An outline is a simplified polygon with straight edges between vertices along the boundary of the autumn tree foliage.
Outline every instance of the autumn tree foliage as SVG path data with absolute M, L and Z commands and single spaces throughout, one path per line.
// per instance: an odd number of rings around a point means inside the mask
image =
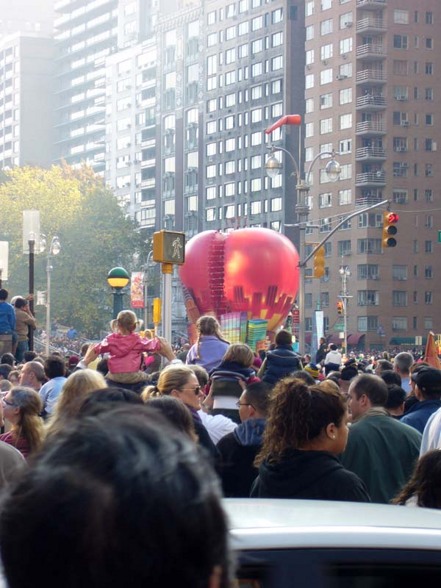
M 28 293 L 28 256 L 23 253 L 23 210 L 40 210 L 40 231 L 47 236 L 48 243 L 55 234 L 59 237 L 62 249 L 59 255 L 52 260 L 53 270 L 51 276 L 51 315 L 61 324 L 75 326 L 78 331 L 91 338 L 98 337 L 101 329 L 106 329 L 111 318 L 112 298 L 106 279 L 108 271 L 113 267 L 121 265 L 130 271 L 134 251 L 142 252 L 146 247 L 134 223 L 123 213 L 111 191 L 105 186 L 101 177 L 85 166 L 76 170 L 65 164 L 47 169 L 32 167 L 15 168 L 4 173 L 0 181 L 0 241 L 9 241 L 9 279 L 4 285 L 10 292 L 11 296 Z M 35 254 L 35 290 L 46 290 L 46 272 L 47 252 Z M 35 309 L 37 318 L 43 327 L 45 319 L 45 307 L 36 305 Z

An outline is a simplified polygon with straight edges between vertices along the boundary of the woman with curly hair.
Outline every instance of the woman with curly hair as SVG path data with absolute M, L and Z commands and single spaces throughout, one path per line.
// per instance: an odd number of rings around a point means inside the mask
M 418 461 L 415 467 L 413 474 L 408 482 L 397 496 L 392 501 L 393 504 L 431 508 L 441 508 L 441 450 L 435 449 L 424 454 Z
M 8 391 L 6 395 L 2 400 L 4 418 L 11 424 L 11 429 L 6 433 L 0 435 L 0 440 L 13 446 L 22 453 L 25 458 L 39 450 L 42 444 L 44 437 L 44 426 L 40 414 L 42 410 L 42 402 L 38 393 L 31 388 L 21 386 L 17 386 Z
M 280 381 L 275 387 L 271 398 L 266 428 L 264 433 L 262 449 L 256 459 L 256 464 L 259 468 L 259 474 L 252 487 L 251 496 L 263 498 L 293 498 L 369 502 L 370 498 L 363 482 L 354 474 L 343 467 L 337 456 L 344 451 L 348 435 L 346 402 L 341 393 L 316 386 L 308 387 L 303 381 L 293 378 L 287 378 Z
M 203 315 L 197 321 L 196 326 L 198 335 L 196 343 L 190 349 L 186 357 L 186 364 L 195 364 L 203 366 L 209 372 L 220 364 L 225 353 L 229 347 L 229 343 L 223 338 L 218 321 L 213 316 Z

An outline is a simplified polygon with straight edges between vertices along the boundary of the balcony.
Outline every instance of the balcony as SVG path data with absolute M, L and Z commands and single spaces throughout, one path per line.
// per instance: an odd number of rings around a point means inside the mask
M 356 123 L 356 135 L 384 135 L 386 132 L 385 124 L 381 121 L 365 121 Z
M 386 26 L 385 21 L 381 18 L 369 17 L 361 19 L 356 22 L 356 33 L 373 33 L 386 32 Z
M 384 8 L 386 8 L 387 4 L 387 0 L 357 0 L 356 5 L 358 8 L 362 8 L 368 10 L 376 10 Z
M 386 53 L 385 49 L 382 44 L 374 43 L 367 43 L 362 45 L 357 46 L 356 51 L 356 57 L 359 59 L 382 59 L 386 57 Z
M 386 83 L 386 73 L 381 69 L 374 69 L 370 68 L 370 69 L 361 70 L 356 73 L 356 84 L 371 83 Z
M 377 160 L 381 161 L 386 159 L 386 156 L 384 148 L 376 147 L 364 147 L 356 149 L 356 160 L 359 161 L 367 161 L 365 160 L 373 161 Z
M 379 170 L 375 172 L 368 172 L 356 174 L 356 187 L 373 186 L 385 186 L 386 184 L 385 171 Z
M 384 96 L 378 95 L 373 95 L 369 93 L 362 96 L 357 97 L 356 102 L 356 106 L 357 110 L 368 110 L 366 111 L 375 110 L 381 110 L 386 108 L 386 100 Z

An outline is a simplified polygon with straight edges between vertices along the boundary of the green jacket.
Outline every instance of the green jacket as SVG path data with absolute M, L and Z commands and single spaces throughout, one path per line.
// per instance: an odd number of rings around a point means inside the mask
M 417 430 L 400 422 L 388 415 L 387 411 L 379 406 L 371 409 L 358 421 L 351 425 L 348 440 L 347 447 L 341 457 L 341 461 L 345 468 L 355 473 L 364 481 L 373 502 L 382 503 L 389 503 L 398 493 L 411 476 L 415 464 L 418 459 L 422 436 Z

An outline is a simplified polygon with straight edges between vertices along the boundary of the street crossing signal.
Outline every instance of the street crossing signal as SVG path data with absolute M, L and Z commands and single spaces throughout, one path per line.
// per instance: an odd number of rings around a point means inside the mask
M 342 301 L 338 301 L 337 304 L 337 311 L 339 315 L 342 315 L 344 311 L 344 303 Z
M 322 278 L 325 274 L 325 247 L 323 246 L 318 249 L 314 255 L 313 260 L 313 278 Z
M 397 233 L 397 229 L 396 225 L 399 219 L 399 215 L 393 212 L 387 211 L 383 213 L 383 221 L 382 244 L 383 248 L 391 247 L 395 247 L 397 245 L 397 241 L 395 237 Z

